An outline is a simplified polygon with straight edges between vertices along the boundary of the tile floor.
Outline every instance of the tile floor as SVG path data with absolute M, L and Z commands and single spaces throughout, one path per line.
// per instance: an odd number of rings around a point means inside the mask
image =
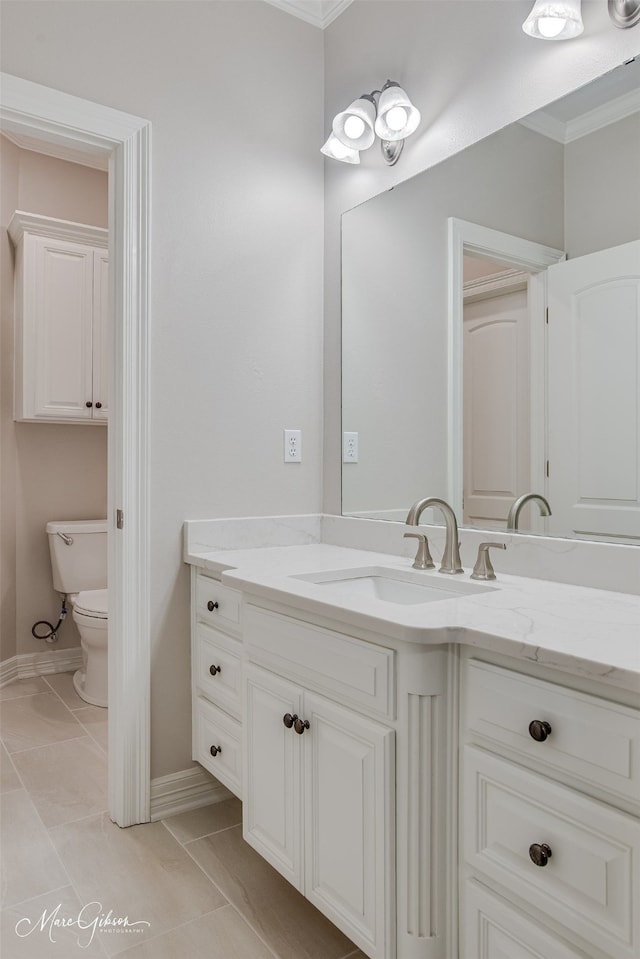
M 122 956 L 133 959 L 362 959 L 366 957 L 242 840 L 240 802 L 234 799 L 156 822 L 122 829 L 112 823 L 106 811 L 107 712 L 82 702 L 73 689 L 70 672 L 14 682 L 0 690 L 0 816 L 2 864 L 0 955 L 5 959 L 65 959 Z

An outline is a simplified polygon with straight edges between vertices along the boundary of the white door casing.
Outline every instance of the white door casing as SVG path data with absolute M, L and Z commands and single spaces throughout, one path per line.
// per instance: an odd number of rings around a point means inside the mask
M 150 669 L 148 459 L 148 370 L 150 175 L 150 126 L 149 121 L 3 73 L 0 77 L 0 121 L 4 130 L 109 158 L 109 299 L 111 308 L 108 459 L 109 605 L 109 807 L 111 818 L 122 827 L 150 820 Z M 117 528 L 116 513 L 120 509 L 125 520 L 121 529 Z

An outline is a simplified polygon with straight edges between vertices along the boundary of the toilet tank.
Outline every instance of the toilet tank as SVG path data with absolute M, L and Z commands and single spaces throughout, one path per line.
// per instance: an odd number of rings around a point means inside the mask
M 57 592 L 71 594 L 85 590 L 107 588 L 107 520 L 75 520 L 73 521 L 53 521 L 46 524 L 46 532 L 48 537 L 53 577 L 53 586 Z

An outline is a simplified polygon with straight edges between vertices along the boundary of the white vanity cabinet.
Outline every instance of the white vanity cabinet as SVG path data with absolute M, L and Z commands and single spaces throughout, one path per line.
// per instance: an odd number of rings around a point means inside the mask
M 108 413 L 108 230 L 16 211 L 9 225 L 9 233 L 16 250 L 14 290 L 15 338 L 15 375 L 14 418 L 19 421 L 105 423 Z
M 245 607 L 244 638 L 246 646 L 244 740 L 245 745 L 244 838 L 322 912 L 373 959 L 388 959 L 395 954 L 394 929 L 395 767 L 393 726 L 361 714 L 366 699 L 369 711 L 387 716 L 394 666 L 392 652 L 255 606 Z
M 242 799 L 242 647 L 240 627 L 241 596 L 238 592 L 225 586 L 199 569 L 191 567 L 192 597 L 191 649 L 192 687 L 192 757 L 197 761 L 238 797 Z
M 615 700 L 615 690 L 603 690 L 603 696 L 562 685 L 559 676 L 530 675 L 466 654 L 462 665 L 462 712 L 460 757 L 461 959 L 511 959 L 550 956 L 601 959 L 635 959 L 640 951 L 640 711 Z

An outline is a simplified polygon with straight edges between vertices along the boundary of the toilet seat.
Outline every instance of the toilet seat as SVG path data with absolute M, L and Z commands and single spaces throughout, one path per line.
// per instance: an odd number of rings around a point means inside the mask
M 79 592 L 75 600 L 74 607 L 74 612 L 93 619 L 106 621 L 108 618 L 108 589 L 87 590 Z

